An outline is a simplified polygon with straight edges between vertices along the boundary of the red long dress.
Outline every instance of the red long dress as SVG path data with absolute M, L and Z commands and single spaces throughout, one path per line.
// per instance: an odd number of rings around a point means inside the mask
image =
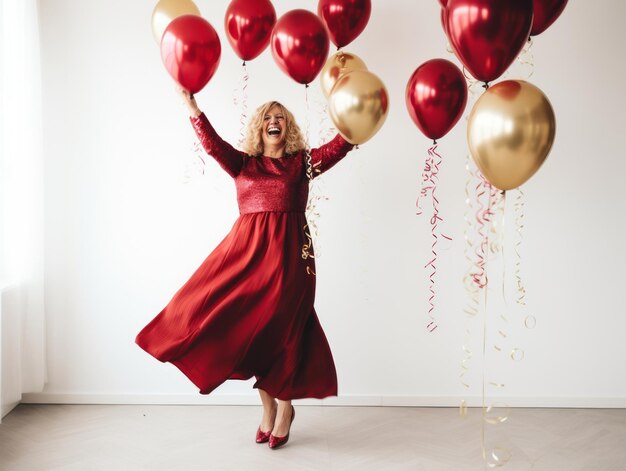
M 321 398 L 337 394 L 336 370 L 329 346 L 314 309 L 315 283 L 314 258 L 302 258 L 302 246 L 310 241 L 305 234 L 308 183 L 306 157 L 303 152 L 278 158 L 249 156 L 235 149 L 219 137 L 204 114 L 190 120 L 204 148 L 234 178 L 240 214 L 231 231 L 178 291 L 167 305 L 136 337 L 137 344 L 160 361 L 173 363 L 199 388 L 201 394 L 207 394 L 228 379 L 248 379 L 256 376 L 254 387 L 267 391 L 271 396 L 284 400 L 308 397 Z M 335 165 L 353 147 L 338 134 L 334 139 L 320 148 L 311 150 L 311 165 L 321 173 Z

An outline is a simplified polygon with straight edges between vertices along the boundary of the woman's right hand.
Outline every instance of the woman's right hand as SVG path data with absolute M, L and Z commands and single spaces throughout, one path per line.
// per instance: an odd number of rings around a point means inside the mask
M 199 116 L 203 112 L 199 108 L 193 95 L 188 91 L 179 86 L 178 89 L 179 94 L 182 96 L 183 100 L 189 111 L 190 116 L 195 117 Z

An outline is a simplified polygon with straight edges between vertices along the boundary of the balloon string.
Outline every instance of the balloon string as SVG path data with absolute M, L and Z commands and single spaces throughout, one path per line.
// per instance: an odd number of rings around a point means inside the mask
M 499 230 L 499 226 L 504 225 L 504 197 L 503 199 L 504 192 L 499 192 L 496 188 L 492 186 L 490 191 L 494 200 L 494 216 L 492 219 L 492 223 L 490 227 L 490 231 L 493 236 L 490 240 L 489 247 L 489 253 L 496 256 L 500 254 L 502 247 L 503 232 Z M 502 213 L 499 223 L 497 215 Z
M 438 234 L 438 227 L 439 221 L 444 221 L 439 214 L 439 202 L 436 191 L 437 189 L 438 176 L 442 159 L 441 155 L 436 152 L 437 145 L 434 145 L 428 149 L 428 154 L 422 174 L 422 187 L 416 202 L 417 212 L 418 215 L 423 214 L 420 204 L 420 198 L 426 197 L 430 193 L 433 211 L 430 221 L 431 229 L 431 233 L 433 240 L 431 246 L 432 259 L 425 265 L 425 269 L 430 267 L 429 281 L 428 316 L 428 323 L 426 327 L 429 332 L 433 332 L 438 326 L 434 316 L 436 292 L 436 285 L 435 280 L 437 272 L 436 264 L 438 257 L 437 247 L 439 236 L 452 241 L 450 237 L 444 234 Z
M 475 174 L 470 168 L 470 155 L 467 153 L 465 166 L 466 172 L 466 180 L 464 189 L 465 195 L 464 228 L 463 236 L 464 238 L 464 257 L 468 263 L 468 267 L 465 275 L 463 281 L 467 296 L 468 301 L 464 311 L 466 315 L 466 324 L 464 344 L 461 346 L 464 354 L 461 364 L 459 377 L 461 384 L 469 390 L 470 386 L 465 377 L 469 370 L 469 364 L 473 356 L 473 351 L 469 348 L 472 338 L 472 333 L 469 322 L 470 318 L 476 318 L 479 312 L 479 289 L 473 281 L 472 274 L 477 265 L 477 261 L 473 258 L 474 250 L 474 241 L 471 235 L 473 227 L 471 214 L 473 214 L 473 206 L 470 191 Z M 461 408 L 461 415 L 466 414 L 465 401 L 462 401 Z
M 506 191 L 502 191 L 500 201 L 501 201 L 500 206 L 502 214 L 500 227 L 501 233 L 500 239 L 501 239 L 500 249 L 499 251 L 502 258 L 502 265 L 503 269 L 502 276 L 502 295 L 505 309 L 505 313 L 507 309 L 506 283 L 507 269 L 505 246 L 506 230 L 505 220 L 506 212 Z M 507 321 L 505 314 L 503 314 L 500 316 L 503 320 Z
M 477 258 L 476 269 L 471 275 L 472 280 L 479 289 L 485 288 L 487 282 L 487 278 L 485 269 L 488 238 L 488 234 L 485 234 L 485 220 L 488 220 L 490 211 L 489 205 L 486 209 L 481 202 L 481 199 L 487 192 L 490 196 L 489 184 L 485 178 L 481 175 L 482 182 L 478 184 L 476 188 L 477 192 L 477 207 L 475 217 L 477 224 L 478 244 L 474 251 Z
M 482 378 L 481 385 L 482 386 L 481 393 L 481 412 L 482 417 L 481 424 L 481 449 L 484 469 L 487 469 L 486 447 L 485 438 L 486 410 L 486 345 L 487 323 L 488 294 L 488 290 L 484 289 L 484 301 L 483 324 L 482 354 L 483 358 Z M 482 266 L 486 269 L 485 265 Z
M 489 240 L 490 231 L 484 232 L 485 225 L 494 223 L 499 206 L 504 212 L 503 198 L 498 198 L 498 191 L 481 175 L 482 180 L 481 189 L 479 193 L 479 198 L 487 193 L 488 203 L 485 209 L 479 204 L 481 208 L 477 214 L 477 218 L 479 222 L 479 235 L 482 231 L 482 238 L 480 246 L 482 275 L 480 278 L 482 284 L 479 288 L 484 290 L 483 328 L 482 350 L 483 362 L 481 386 L 482 417 L 481 424 L 481 447 L 484 469 L 501 465 L 497 463 L 498 459 L 494 454 L 495 448 L 492 452 L 492 456 L 496 462 L 493 466 L 488 461 L 486 449 L 486 428 L 488 408 L 486 406 L 486 387 L 487 383 L 486 378 L 487 342 L 488 320 L 488 290 L 487 261 L 487 252 L 490 245 Z M 504 388 L 505 384 L 491 381 L 488 384 L 500 388 Z M 505 337 L 506 335 L 502 330 L 498 330 L 499 334 Z M 502 449 L 507 454 L 508 450 Z
M 319 179 L 315 178 L 320 174 L 320 170 L 312 165 L 309 137 L 310 129 L 310 107 L 308 95 L 308 87 L 305 87 L 305 103 L 306 111 L 305 134 L 305 143 L 306 147 L 304 151 L 306 168 L 306 174 L 309 181 L 309 190 L 307 204 L 305 209 L 305 213 L 308 224 L 304 227 L 304 233 L 307 240 L 303 245 L 302 250 L 302 257 L 306 259 L 305 254 L 309 254 L 312 259 L 313 247 L 315 245 L 315 250 L 318 258 L 320 255 L 318 244 L 319 236 L 319 230 L 318 223 L 320 216 L 317 206 L 319 201 L 327 198 L 320 194 L 317 185 Z M 308 265 L 306 269 L 308 274 L 315 275 L 315 273 Z
M 508 319 L 506 315 L 507 309 L 506 282 L 507 274 L 506 251 L 506 191 L 500 191 L 490 185 L 490 202 L 492 222 L 492 236 L 501 242 L 492 245 L 496 250 L 496 255 L 502 256 L 502 284 L 503 310 L 499 316 L 500 326 L 496 328 L 494 348 L 500 354 L 505 353 L 504 349 L 497 344 L 508 340 Z M 483 411 L 482 432 L 483 440 L 482 445 L 485 469 L 490 468 L 501 467 L 509 461 L 512 453 L 506 448 L 501 446 L 492 448 L 487 455 L 486 449 L 485 432 L 486 423 L 499 424 L 509 419 L 508 405 L 503 403 L 494 403 L 485 409 L 486 398 L 483 398 Z M 488 287 L 485 287 L 485 333 L 488 329 L 487 318 L 488 314 L 487 303 L 487 295 Z M 493 411 L 500 407 L 507 412 L 497 416 L 488 417 L 489 412 Z M 505 383 L 491 380 L 488 384 L 499 389 L 505 388 Z M 483 342 L 483 365 L 486 365 L 486 342 Z M 515 360 L 516 348 L 511 353 L 511 358 Z M 483 375 L 483 392 L 485 389 L 485 375 Z M 500 222 L 498 225 L 498 216 L 501 212 Z
M 480 209 L 477 213 L 477 219 L 479 223 L 480 247 L 479 251 L 483 253 L 481 257 L 479 253 L 479 265 L 482 272 L 480 279 L 480 284 L 477 283 L 480 289 L 484 289 L 484 299 L 482 343 L 482 354 L 483 358 L 482 366 L 481 397 L 482 409 L 481 432 L 481 447 L 484 469 L 487 469 L 487 462 L 485 440 L 486 406 L 486 348 L 487 326 L 488 300 L 488 290 L 486 289 L 488 281 L 486 275 L 487 263 L 485 251 L 488 244 L 489 233 L 482 233 L 485 223 L 489 221 L 490 211 L 492 204 L 490 185 L 482 176 L 482 191 L 479 193 L 478 198 L 488 192 L 488 201 L 487 210 L 483 211 L 481 203 L 479 205 Z
M 534 72 L 535 65 L 534 61 L 533 46 L 532 36 L 525 44 L 522 51 L 518 57 L 518 61 L 522 66 L 527 68 L 527 72 L 525 78 L 527 80 L 531 78 Z
M 240 125 L 238 145 L 241 150 L 243 148 L 245 141 L 245 133 L 248 117 L 248 94 L 247 90 L 249 78 L 246 64 L 244 60 L 241 69 L 241 75 L 238 87 L 234 90 L 233 99 L 235 106 L 241 106 L 240 117 Z
M 505 244 L 505 224 L 506 202 L 506 191 L 499 192 L 496 188 L 492 186 L 490 192 L 490 196 L 493 201 L 493 216 L 491 228 L 491 232 L 493 236 L 493 241 L 490 245 L 490 250 L 492 254 L 502 256 L 502 275 L 501 288 L 504 308 L 499 317 L 504 324 L 498 330 L 499 337 L 494 343 L 494 349 L 502 354 L 503 350 L 498 342 L 502 341 L 508 337 L 508 319 L 506 315 L 507 306 L 506 285 L 506 267 Z M 498 216 L 501 212 L 500 222 L 498 222 Z
M 472 350 L 468 347 L 472 340 L 472 332 L 469 323 L 469 319 L 474 318 L 479 314 L 480 302 L 479 298 L 480 290 L 473 280 L 473 273 L 478 270 L 478 260 L 474 258 L 476 248 L 474 246 L 476 240 L 473 235 L 474 228 L 473 223 L 473 206 L 472 201 L 476 198 L 478 203 L 476 191 L 479 186 L 470 193 L 474 179 L 479 177 L 479 171 L 471 169 L 471 157 L 469 152 L 466 156 L 465 168 L 466 172 L 466 180 L 464 190 L 465 194 L 464 229 L 464 256 L 468 264 L 467 270 L 463 278 L 463 282 L 467 295 L 467 304 L 464 310 L 466 317 L 465 341 L 462 347 L 464 354 L 461 364 L 460 380 L 462 385 L 469 389 L 470 385 L 464 378 L 469 369 L 469 363 L 473 355 Z M 468 85 L 470 110 L 476 99 L 478 93 L 476 89 L 477 82 L 467 71 L 463 65 L 463 73 Z M 461 404 L 461 415 L 466 411 L 464 399 Z M 468 121 L 469 114 L 464 119 Z
M 305 112 L 306 116 L 305 127 L 305 141 L 307 148 L 310 148 L 309 138 L 310 130 L 310 107 L 308 93 L 308 83 L 305 87 Z
M 506 230 L 505 218 L 506 214 L 506 191 L 502 191 L 501 196 L 501 209 L 502 213 L 501 232 L 501 242 L 500 253 L 502 257 L 503 272 L 502 275 L 502 294 L 504 303 L 505 311 L 506 313 L 507 305 L 507 299 L 505 286 L 506 284 L 506 280 L 507 270 L 505 246 Z M 504 314 L 500 316 L 506 321 L 505 315 Z
M 329 118 L 328 111 L 328 106 L 325 101 L 321 101 L 318 96 L 318 98 L 316 101 L 319 123 L 318 145 L 322 145 L 332 139 L 336 133 L 336 129 L 332 123 Z
M 524 194 L 522 190 L 518 188 L 516 200 L 514 205 L 515 211 L 515 219 L 517 238 L 514 246 L 514 250 L 516 258 L 514 274 L 516 282 L 517 292 L 517 298 L 516 302 L 521 306 L 525 306 L 526 304 L 525 300 L 526 292 L 521 276 L 521 260 L 520 249 L 523 238 L 522 234 L 524 227 L 523 221 L 524 217 Z

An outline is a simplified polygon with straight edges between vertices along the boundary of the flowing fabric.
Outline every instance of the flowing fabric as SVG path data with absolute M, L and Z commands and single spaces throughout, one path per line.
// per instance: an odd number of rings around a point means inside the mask
M 330 348 L 313 306 L 315 293 L 314 259 L 301 257 L 303 243 L 307 243 L 305 210 L 308 194 L 307 159 L 303 152 L 278 158 L 263 156 L 253 157 L 237 150 L 218 136 L 203 113 L 191 121 L 204 148 L 235 181 L 240 215 L 230 232 L 178 291 L 167 305 L 137 336 L 136 343 L 160 361 L 173 363 L 199 388 L 201 394 L 207 394 L 228 379 L 256 379 L 255 388 L 263 389 L 276 398 L 287 400 L 308 397 L 321 398 L 338 394 L 336 372 Z M 335 165 L 353 146 L 338 135 L 324 146 L 311 150 L 311 164 L 321 173 Z

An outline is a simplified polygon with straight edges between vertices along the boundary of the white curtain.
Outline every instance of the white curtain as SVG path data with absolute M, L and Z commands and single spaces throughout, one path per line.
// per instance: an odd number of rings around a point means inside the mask
M 0 0 L 0 262 L 0 357 L 2 415 L 6 414 L 21 398 L 21 393 L 41 391 L 46 381 L 45 353 L 44 280 L 44 206 L 41 81 L 37 0 Z

